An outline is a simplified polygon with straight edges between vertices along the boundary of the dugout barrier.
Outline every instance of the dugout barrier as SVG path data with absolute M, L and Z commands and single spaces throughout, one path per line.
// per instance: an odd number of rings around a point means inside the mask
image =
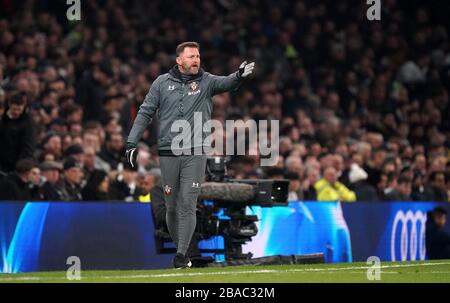
M 78 256 L 81 261 L 81 268 L 102 270 L 117 269 L 152 269 L 169 268 L 173 255 L 156 253 L 153 222 L 151 213 L 150 204 L 106 202 L 0 202 L 0 273 L 63 270 L 68 269 L 67 260 L 71 256 Z M 323 252 L 326 263 L 339 262 L 366 261 L 369 256 L 378 256 L 383 261 L 416 260 L 426 259 L 425 242 L 425 232 L 426 212 L 438 206 L 446 208 L 450 212 L 450 203 L 422 202 L 365 202 L 347 203 L 310 201 L 312 202 L 292 202 L 287 206 L 264 208 L 255 206 L 246 208 L 248 213 L 257 215 L 260 220 L 257 224 L 259 231 L 252 241 L 243 247 L 244 252 L 252 252 L 255 258 L 276 255 L 300 255 Z M 201 248 L 222 248 L 223 244 L 221 237 L 216 237 L 199 243 Z

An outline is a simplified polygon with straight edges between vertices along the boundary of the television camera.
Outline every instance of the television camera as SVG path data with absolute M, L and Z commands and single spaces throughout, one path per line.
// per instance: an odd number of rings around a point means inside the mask
M 253 206 L 270 207 L 287 205 L 288 190 L 289 180 L 251 179 L 232 179 L 227 176 L 225 159 L 221 157 L 207 158 L 206 173 L 206 181 L 202 184 L 197 206 L 197 224 L 194 237 L 198 240 L 205 240 L 220 236 L 224 239 L 224 248 L 200 249 L 201 253 L 223 254 L 226 261 L 248 260 L 252 258 L 252 253 L 243 254 L 241 246 L 250 241 L 257 234 L 258 230 L 256 223 L 258 220 L 257 216 L 246 214 L 246 208 Z M 166 248 L 165 243 L 172 242 L 167 230 L 156 230 L 155 235 L 157 243 L 157 249 L 159 253 L 173 253 L 174 249 Z
M 252 253 L 243 254 L 241 246 L 250 241 L 257 234 L 258 230 L 256 223 L 258 220 L 257 216 L 247 214 L 246 208 L 253 206 L 269 207 L 278 206 L 287 206 L 289 180 L 253 179 L 232 179 L 227 176 L 225 158 L 221 157 L 214 157 L 207 160 L 206 177 L 206 182 L 202 184 L 197 215 L 197 231 L 201 239 L 208 239 L 215 236 L 222 236 L 224 240 L 224 248 L 209 250 L 209 252 L 224 254 L 226 260 L 234 260 L 251 259 Z

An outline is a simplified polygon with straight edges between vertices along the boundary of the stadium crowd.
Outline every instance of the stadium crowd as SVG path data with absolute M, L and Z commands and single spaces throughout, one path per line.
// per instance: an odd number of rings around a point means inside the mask
M 239 9 L 235 1 L 132 1 L 128 0 L 82 1 L 82 21 L 68 21 L 66 17 L 67 1 L 14 1 L 2 0 L 0 7 L 0 200 L 149 200 L 148 193 L 158 180 L 158 157 L 156 151 L 157 123 L 150 124 L 139 146 L 138 171 L 124 165 L 124 142 L 138 110 L 152 82 L 159 74 L 167 72 L 174 64 L 175 48 L 178 43 L 192 40 L 201 43 L 202 67 L 213 74 L 224 75 L 235 71 L 243 59 L 257 61 L 256 75 L 236 93 L 215 96 L 213 118 L 222 121 L 229 119 L 280 120 L 280 154 L 274 167 L 260 167 L 258 156 L 232 156 L 227 174 L 236 178 L 286 178 L 290 180 L 289 200 L 394 201 L 410 200 L 433 201 L 450 201 L 450 111 L 449 106 L 450 74 L 450 43 L 448 23 L 439 10 L 424 2 L 410 7 L 395 0 L 382 1 L 381 21 L 368 21 L 366 17 L 367 1 L 239 1 Z

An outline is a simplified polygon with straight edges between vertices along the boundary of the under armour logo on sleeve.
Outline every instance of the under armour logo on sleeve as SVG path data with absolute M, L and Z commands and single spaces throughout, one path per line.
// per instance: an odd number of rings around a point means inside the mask
M 196 183 L 194 182 L 192 186 L 194 188 L 199 188 L 200 187 L 200 183 Z

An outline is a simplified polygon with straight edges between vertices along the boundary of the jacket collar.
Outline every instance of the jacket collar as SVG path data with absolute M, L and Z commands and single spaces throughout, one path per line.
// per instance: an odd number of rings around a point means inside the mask
M 169 70 L 169 74 L 174 78 L 180 81 L 180 82 L 184 82 L 180 72 L 178 68 L 178 65 L 175 65 Z M 204 71 L 202 68 L 200 68 L 198 73 L 194 75 L 189 75 L 189 77 L 187 81 L 185 82 L 189 82 L 195 80 L 200 80 L 203 75 Z

